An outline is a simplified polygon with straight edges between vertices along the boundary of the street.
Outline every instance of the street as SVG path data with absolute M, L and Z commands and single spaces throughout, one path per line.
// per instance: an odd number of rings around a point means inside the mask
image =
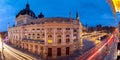
M 3 60 L 37 60 L 37 59 L 33 57 L 22 52 L 13 48 L 8 45 L 4 43 L 3 42 L 3 46 L 2 47 L 2 42 L 0 42 L 0 47 L 1 55 L 0 53 L 1 57 L 0 59 Z M 2 49 L 3 49 L 3 50 L 2 51 Z
M 108 55 L 107 54 L 104 60 L 116 60 L 117 56 L 117 41 L 118 37 L 114 38 L 116 39 L 114 43 L 113 41 L 112 47 L 111 45 L 109 52 L 110 51 Z

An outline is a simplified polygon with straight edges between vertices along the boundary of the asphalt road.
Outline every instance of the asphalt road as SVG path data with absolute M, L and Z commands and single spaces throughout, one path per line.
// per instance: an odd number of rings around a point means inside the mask
M 1 52 L 1 59 L 6 60 L 19 60 L 13 56 L 15 55 L 10 55 L 12 54 L 7 51 L 6 52 L 6 47 L 3 52 L 2 54 Z M 4 58 L 2 58 L 3 55 Z
M 8 45 L 4 43 L 3 44 L 3 50 L 2 47 L 2 42 L 0 40 L 0 60 L 37 60 L 37 59 L 31 56 L 20 51 L 11 47 Z
M 116 60 L 117 57 L 117 40 L 115 40 L 116 42 L 113 42 L 112 46 L 110 48 L 110 53 L 106 56 L 104 60 Z M 118 39 L 118 37 L 114 38 L 117 39 Z

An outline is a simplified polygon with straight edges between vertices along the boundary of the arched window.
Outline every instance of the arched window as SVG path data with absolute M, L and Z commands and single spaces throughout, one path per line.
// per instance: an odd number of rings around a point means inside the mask
M 69 43 L 70 41 L 70 39 L 68 37 L 66 40 L 66 43 Z
M 57 43 L 61 43 L 61 39 L 58 39 Z
M 57 38 L 57 43 L 61 43 L 61 35 L 58 35 Z
M 52 36 L 53 35 L 48 35 L 48 43 L 51 44 L 53 43 Z
M 61 35 L 59 35 L 56 37 L 61 38 Z
M 48 38 L 52 38 L 52 35 L 48 35 Z
M 70 35 L 66 35 L 66 37 L 70 37 Z

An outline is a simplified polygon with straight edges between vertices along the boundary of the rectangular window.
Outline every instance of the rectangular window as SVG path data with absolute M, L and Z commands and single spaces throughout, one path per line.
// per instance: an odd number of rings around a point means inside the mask
M 36 29 L 31 29 L 34 30 Z
M 62 30 L 62 28 L 57 28 L 57 30 Z
M 52 57 L 52 48 L 48 48 L 48 57 Z
M 39 28 L 36 30 L 41 30 Z
M 36 37 L 39 39 L 41 37 Z
M 66 28 L 66 30 L 70 30 L 70 28 Z
M 66 47 L 66 55 L 69 55 L 70 48 L 68 47 Z
M 61 56 L 61 48 L 57 48 L 57 56 Z
M 37 34 L 38 37 L 40 34 Z
M 77 32 L 78 31 L 74 29 L 73 32 Z
M 42 30 L 44 30 L 43 27 Z
M 61 43 L 61 39 L 58 39 L 58 43 Z

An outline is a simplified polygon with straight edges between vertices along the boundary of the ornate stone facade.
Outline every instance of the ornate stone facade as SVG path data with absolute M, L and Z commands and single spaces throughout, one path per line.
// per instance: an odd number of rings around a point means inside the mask
M 16 17 L 16 23 L 14 27 L 9 27 L 8 29 L 8 33 L 9 41 L 13 44 L 19 47 L 29 51 L 30 52 L 37 54 L 45 58 L 54 58 L 68 56 L 72 54 L 73 54 L 73 52 L 80 49 L 81 42 L 82 40 L 81 41 L 82 30 L 82 26 L 80 22 L 79 21 L 79 16 L 77 15 L 76 19 L 68 18 L 62 18 L 58 17 L 52 18 L 44 18 L 44 16 L 41 12 L 37 19 L 34 14 L 34 13 L 29 10 L 23 9 L 25 10 L 21 10 L 23 11 L 19 13 Z M 28 5 L 27 3 L 26 8 L 29 9 L 30 9 Z

